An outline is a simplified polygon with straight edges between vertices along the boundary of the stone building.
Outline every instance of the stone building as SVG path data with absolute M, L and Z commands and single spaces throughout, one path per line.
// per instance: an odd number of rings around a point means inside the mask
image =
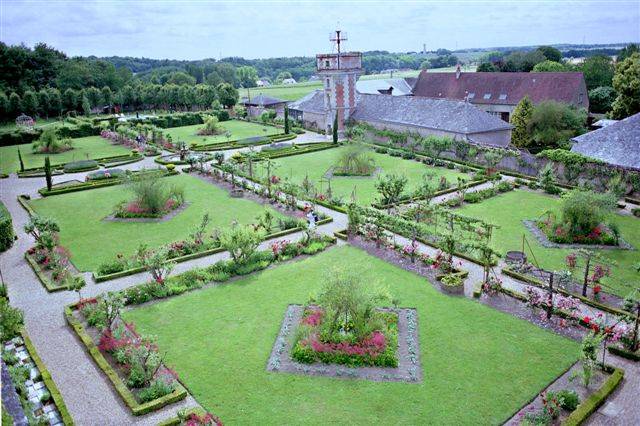
M 584 75 L 580 72 L 472 72 L 462 73 L 459 67 L 455 73 L 422 71 L 414 85 L 413 90 L 414 96 L 462 100 L 466 100 L 484 111 L 508 121 L 515 107 L 523 97 L 528 96 L 534 104 L 549 100 L 565 103 L 589 110 L 589 103 Z
M 240 102 L 246 109 L 249 117 L 259 117 L 264 112 L 268 110 L 272 110 L 276 112 L 276 116 L 282 117 L 284 113 L 284 109 L 287 103 L 285 100 L 266 96 L 261 93 L 260 94 L 251 98 L 245 98 Z

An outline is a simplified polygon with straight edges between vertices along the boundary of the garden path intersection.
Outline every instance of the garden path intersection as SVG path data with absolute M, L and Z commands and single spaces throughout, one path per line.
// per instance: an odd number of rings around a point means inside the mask
M 81 425 L 103 424 L 116 425 L 132 424 L 151 425 L 175 416 L 178 410 L 199 405 L 190 395 L 182 401 L 140 417 L 133 416 L 102 371 L 95 364 L 73 332 L 67 325 L 63 313 L 63 307 L 77 301 L 77 294 L 69 291 L 47 293 L 25 259 L 24 254 L 33 244 L 32 238 L 22 230 L 29 219 L 28 214 L 17 200 L 18 195 L 27 194 L 33 198 L 39 198 L 38 189 L 42 188 L 43 178 L 19 178 L 13 173 L 9 178 L 0 180 L 0 198 L 10 212 L 18 238 L 10 249 L 0 256 L 0 268 L 12 305 L 23 310 L 26 328 L 39 354 L 51 373 L 76 424 Z M 640 365 L 609 354 L 608 363 L 625 369 L 625 377 L 621 386 L 609 397 L 607 401 L 586 423 L 592 425 L 609 425 L 638 424 L 640 420 L 640 406 L 637 402 L 640 394 Z M 98 284 L 94 284 L 90 273 L 85 273 L 88 285 L 82 291 L 83 297 L 95 297 L 107 291 L 121 290 L 148 280 L 148 273 L 140 273 Z M 318 232 L 332 236 L 334 232 L 346 229 L 348 221 L 347 215 L 322 206 L 317 206 L 318 211 L 333 218 L 333 222 L 317 227 Z M 461 258 L 454 257 L 454 262 L 470 273 L 465 285 L 465 297 L 472 297 L 474 284 L 482 281 L 483 267 Z M 229 258 L 228 253 L 224 252 L 176 264 L 172 274 L 184 272 L 197 267 L 210 265 L 219 260 Z M 523 293 L 527 284 L 500 273 L 503 263 L 495 270 L 504 288 Z M 156 167 L 153 158 L 146 158 L 140 162 L 122 166 L 123 169 L 135 170 Z M 53 177 L 54 184 L 74 178 L 84 182 L 86 172 Z M 418 250 L 433 257 L 438 251 L 433 247 L 418 243 Z M 598 312 L 595 308 L 579 304 L 582 315 L 592 315 Z M 400 244 L 410 244 L 410 240 L 398 235 L 393 235 L 394 240 Z M 304 236 L 299 232 L 286 237 L 294 242 Z M 453 195 L 449 194 L 433 200 L 439 203 L 450 199 Z M 467 190 L 471 192 L 483 189 L 485 184 Z M 268 249 L 270 241 L 263 241 L 261 249 Z M 305 142 L 315 139 L 305 135 Z M 247 184 L 258 187 L 260 185 L 246 181 Z M 225 156 L 231 155 L 235 151 L 226 151 Z

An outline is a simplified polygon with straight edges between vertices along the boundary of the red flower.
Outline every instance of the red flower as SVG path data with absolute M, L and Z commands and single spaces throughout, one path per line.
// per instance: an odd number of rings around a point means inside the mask
M 603 288 L 599 285 L 596 285 L 593 290 L 593 293 L 596 294 L 600 293 L 602 289 Z
M 588 316 L 586 316 L 581 320 L 587 325 L 591 322 L 591 318 Z

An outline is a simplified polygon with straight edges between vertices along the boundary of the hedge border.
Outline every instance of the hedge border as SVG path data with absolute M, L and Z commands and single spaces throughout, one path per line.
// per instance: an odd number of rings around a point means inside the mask
M 610 366 L 605 366 L 603 370 L 609 370 L 613 369 L 612 373 L 598 390 L 592 394 L 577 407 L 562 423 L 563 426 L 578 426 L 584 422 L 605 402 L 608 397 L 618 386 L 624 377 L 625 372 L 623 369 Z
M 88 159 L 96 162 L 99 166 L 103 163 L 109 163 L 109 160 L 122 159 L 131 159 L 130 163 L 136 162 L 144 159 L 145 157 L 140 154 L 134 155 L 131 154 L 127 155 L 119 155 L 95 158 Z M 44 171 L 43 167 L 33 167 L 31 168 L 26 168 L 22 171 L 17 172 L 18 177 L 26 178 L 29 177 L 44 177 Z M 52 175 L 79 173 L 84 171 L 95 170 L 95 168 L 79 169 L 74 171 L 66 172 L 63 171 L 65 166 L 70 163 L 77 162 L 75 161 L 71 161 L 69 162 L 56 164 L 52 165 L 53 170 Z M 37 174 L 30 174 L 30 172 L 40 172 Z
M 243 148 L 246 147 L 267 145 L 268 144 L 276 142 L 281 142 L 295 139 L 299 135 L 293 134 L 278 133 L 273 135 L 266 136 L 266 140 L 259 141 L 256 143 L 245 144 L 239 143 L 242 139 L 238 139 L 225 142 L 214 143 L 201 145 L 196 145 L 190 148 L 191 150 L 204 152 L 211 151 L 218 151 Z
M 317 143 L 301 145 L 306 148 L 301 148 L 301 152 L 289 152 L 278 154 L 261 156 L 259 160 L 270 159 L 274 159 L 287 157 L 292 156 L 305 154 L 339 147 L 339 144 L 335 144 L 328 142 L 317 142 Z M 312 148 L 307 148 L 310 145 L 319 145 Z
M 26 197 L 28 196 L 22 195 L 18 195 L 17 199 L 19 204 L 25 209 L 27 213 L 31 216 L 35 215 L 35 212 L 28 203 L 29 198 Z
M 105 358 L 86 331 L 84 327 L 72 314 L 75 309 L 75 305 L 69 305 L 64 308 L 64 312 L 67 323 L 70 325 L 84 346 L 86 351 L 90 354 L 96 364 L 106 375 L 134 416 L 138 416 L 146 414 L 178 401 L 185 399 L 188 393 L 186 389 L 178 382 L 175 390 L 171 393 L 160 398 L 141 404 L 136 401 L 135 397 Z
M 155 163 L 162 165 L 174 164 L 175 165 L 185 165 L 189 164 L 188 161 L 184 160 L 172 161 L 166 161 L 161 159 L 162 155 L 158 155 L 154 160 Z M 205 155 L 202 160 L 203 163 L 206 162 L 213 160 L 213 156 L 211 155 Z
M 123 184 L 124 180 L 120 178 L 113 178 L 111 179 L 103 179 L 91 181 L 87 181 L 79 184 L 60 188 L 61 189 L 53 189 L 49 191 L 44 188 L 39 189 L 38 193 L 44 197 L 48 196 L 59 195 L 80 191 L 101 188 L 116 185 Z M 179 171 L 173 170 L 175 171 L 165 171 L 165 175 L 162 177 L 173 176 L 179 174 Z
M 612 354 L 616 355 L 634 362 L 640 362 L 640 350 L 634 352 L 615 346 L 608 346 L 608 351 Z
M 46 366 L 39 356 L 24 327 L 20 332 L 24 342 L 24 344 L 31 358 L 35 363 L 50 394 L 61 416 L 62 421 L 66 426 L 70 426 L 74 425 L 73 419 L 68 410 L 61 394 L 51 376 L 51 375 Z
M 560 288 L 553 289 L 565 296 L 575 297 L 585 304 L 590 306 L 615 315 L 628 316 L 635 316 L 632 313 L 611 307 L 592 300 L 581 295 L 569 292 Z M 509 268 L 502 268 L 502 272 L 506 275 L 519 280 L 543 289 L 547 288 L 541 281 L 536 279 L 514 271 Z
M 116 272 L 111 274 L 97 275 L 94 271 L 92 274 L 94 281 L 97 283 L 111 280 L 143 272 L 147 269 L 143 267 L 138 267 Z M 211 249 L 166 260 L 169 262 L 174 262 L 179 263 L 223 252 L 226 251 L 221 247 L 217 247 Z M 302 231 L 304 229 L 300 227 L 296 227 L 265 235 L 263 241 L 265 241 L 287 235 Z M 332 222 L 334 218 L 328 217 L 317 222 L 317 225 L 323 225 Z
M 45 276 L 40 267 L 31 257 L 26 251 L 24 256 L 41 283 L 49 293 L 63 291 L 68 290 L 68 286 L 56 286 Z
M 490 180 L 486 178 L 481 178 L 483 179 L 474 180 L 467 183 L 463 185 L 449 188 L 435 192 L 431 198 L 437 197 L 458 191 L 461 189 L 466 189 L 474 187 L 485 183 Z M 424 200 L 426 197 L 412 197 L 406 200 L 402 200 L 397 203 L 382 205 L 376 203 L 372 203 L 372 207 L 381 210 L 387 209 L 392 207 L 411 203 L 417 201 Z

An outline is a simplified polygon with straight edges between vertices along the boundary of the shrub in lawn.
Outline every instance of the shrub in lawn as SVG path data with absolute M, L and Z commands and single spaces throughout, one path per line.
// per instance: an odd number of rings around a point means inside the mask
M 86 179 L 90 181 L 93 180 L 102 180 L 106 179 L 123 177 L 127 173 L 123 169 L 115 168 L 113 169 L 108 169 L 96 171 L 88 174 L 87 175 Z
M 21 327 L 23 326 L 23 316 L 22 311 L 9 305 L 8 299 L 4 297 L 0 297 L 0 340 L 4 342 L 13 338 L 19 335 Z
M 370 175 L 375 169 L 375 164 L 369 150 L 360 144 L 358 143 L 351 143 L 340 152 L 337 164 L 335 168 L 334 173 L 338 175 L 357 175 L 361 176 L 366 175 Z
M 38 153 L 48 153 L 53 154 L 58 153 L 72 149 L 72 140 L 68 138 L 60 139 L 56 133 L 56 129 L 52 127 L 49 127 L 45 129 L 37 140 L 33 142 L 32 147 L 33 152 Z
M 122 203 L 117 207 L 116 217 L 157 217 L 181 206 L 184 202 L 184 192 L 183 188 L 175 186 L 170 187 L 159 172 L 150 172 L 146 173 L 140 173 L 130 176 L 127 183 L 127 187 L 134 195 L 134 200 L 128 203 Z
M 397 366 L 396 348 L 397 344 L 397 314 L 390 312 L 383 312 L 377 309 L 377 305 L 391 299 L 386 290 L 367 287 L 357 273 L 335 270 L 327 278 L 326 284 L 318 296 L 313 302 L 318 304 L 308 306 L 305 310 L 295 338 L 291 357 L 299 362 L 310 363 L 317 361 L 344 364 L 351 366 L 372 366 L 393 367 Z
M 405 187 L 408 181 L 406 177 L 401 175 L 389 174 L 378 178 L 375 186 L 381 197 L 380 202 L 383 205 L 396 203 L 400 200 Z
M 204 121 L 204 126 L 197 131 L 197 135 L 218 135 L 224 132 L 224 128 L 219 125 L 219 121 L 218 117 L 211 115 L 206 115 L 203 117 Z

